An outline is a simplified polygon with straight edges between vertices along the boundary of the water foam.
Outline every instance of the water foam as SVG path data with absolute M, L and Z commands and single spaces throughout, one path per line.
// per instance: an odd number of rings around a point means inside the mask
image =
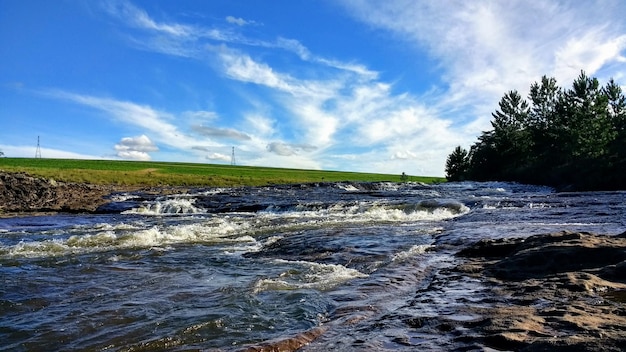
M 352 192 L 359 191 L 359 189 L 353 185 L 351 184 L 344 184 L 340 183 L 335 186 L 338 186 L 336 187 L 345 191 Z
M 266 217 L 281 217 L 285 219 L 293 218 L 314 220 L 328 222 L 352 222 L 352 223 L 381 221 L 385 222 L 422 221 L 435 221 L 448 219 L 468 213 L 471 209 L 455 200 L 443 201 L 430 200 L 411 204 L 389 204 L 381 202 L 368 202 L 336 203 L 326 207 L 321 204 L 301 204 L 286 210 L 275 207 L 271 207 L 259 214 Z
M 356 270 L 337 264 L 326 264 L 304 261 L 291 261 L 280 259 L 276 259 L 272 262 L 282 265 L 288 265 L 293 267 L 282 273 L 276 278 L 267 278 L 258 280 L 255 284 L 253 291 L 257 293 L 270 290 L 290 290 L 305 289 L 328 290 L 352 279 L 368 277 L 369 276 Z
M 392 256 L 392 261 L 395 262 L 401 262 L 410 258 L 423 254 L 429 249 L 433 247 L 432 245 L 415 245 L 408 249 L 408 250 L 397 253 Z
M 14 245 L 0 247 L 0 256 L 16 257 L 44 257 L 55 256 L 132 248 L 156 248 L 178 244 L 200 243 L 205 244 L 221 244 L 256 243 L 255 239 L 246 233 L 250 230 L 251 223 L 222 218 L 217 218 L 198 223 L 167 226 L 155 226 L 140 229 L 126 224 L 102 226 L 106 230 L 100 231 L 81 231 L 77 229 L 71 230 L 75 233 L 66 238 L 56 238 L 30 242 L 22 241 Z
M 255 237 L 264 234 L 275 236 L 285 231 L 292 231 L 304 228 L 319 228 L 329 226 L 343 226 L 347 224 L 390 223 L 438 221 L 455 217 L 470 211 L 467 207 L 457 201 L 426 201 L 404 204 L 391 204 L 376 201 L 374 202 L 341 202 L 330 205 L 319 203 L 313 203 L 297 206 L 288 211 L 266 211 L 253 214 L 205 215 L 192 221 L 169 225 L 145 219 L 140 222 L 113 224 L 101 223 L 88 226 L 82 225 L 74 226 L 64 233 L 55 233 L 53 238 L 47 237 L 29 242 L 0 246 L 0 256 L 41 257 L 112 250 L 120 248 L 155 248 L 177 244 L 189 244 L 196 243 L 231 246 L 226 251 L 235 253 L 260 251 L 279 237 L 270 237 L 266 243 L 257 243 Z M 162 215 L 166 214 L 195 213 L 203 210 L 194 206 L 194 199 L 186 198 L 175 198 L 157 202 L 135 210 L 131 213 Z
M 122 214 L 160 215 L 196 214 L 206 212 L 204 208 L 196 207 L 194 204 L 196 200 L 195 198 L 186 198 L 176 198 L 161 200 L 151 203 L 147 202 L 136 208 L 122 212 Z
M 139 196 L 131 194 L 123 193 L 119 194 L 117 194 L 110 196 L 110 200 L 114 202 L 124 202 L 132 199 L 136 199 L 140 197 Z

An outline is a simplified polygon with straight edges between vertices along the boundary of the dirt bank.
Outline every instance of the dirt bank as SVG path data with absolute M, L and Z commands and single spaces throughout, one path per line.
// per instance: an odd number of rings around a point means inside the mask
M 77 183 L 66 183 L 53 180 L 33 177 L 22 173 L 10 173 L 0 172 L 0 214 L 44 212 L 94 212 L 100 206 L 107 202 L 106 197 L 112 193 L 127 190 L 127 188 L 110 185 L 97 185 Z
M 457 268 L 459 272 L 485 280 L 497 298 L 487 307 L 467 307 L 470 312 L 484 317 L 465 326 L 485 345 L 500 350 L 541 351 L 623 351 L 626 344 L 626 233 L 618 236 L 607 236 L 584 233 L 560 233 L 534 236 L 523 239 L 483 240 L 458 253 L 468 260 Z

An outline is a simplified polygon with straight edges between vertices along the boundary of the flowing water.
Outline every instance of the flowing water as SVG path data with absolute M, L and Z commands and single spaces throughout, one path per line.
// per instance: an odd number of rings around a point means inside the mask
M 346 350 L 436 350 L 466 347 L 456 329 L 429 328 L 430 320 L 464 321 L 476 318 L 463 313 L 462 305 L 484 302 L 488 291 L 477 281 L 450 274 L 447 270 L 459 262 L 454 253 L 460 248 L 481 238 L 516 237 L 565 230 L 617 234 L 626 230 L 626 192 L 556 193 L 548 188 L 506 183 L 451 183 L 431 186 L 414 183 L 342 183 L 229 189 L 205 189 L 186 194 L 161 197 L 138 194 L 120 194 L 99 214 L 35 216 L 0 219 L 0 351 L 58 350 L 119 351 L 196 350 L 235 351 L 308 334 L 321 335 L 301 349 L 305 351 Z

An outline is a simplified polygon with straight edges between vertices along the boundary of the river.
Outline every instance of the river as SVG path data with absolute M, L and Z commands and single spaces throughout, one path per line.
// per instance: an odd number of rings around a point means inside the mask
M 460 261 L 454 254 L 461 248 L 481 238 L 518 237 L 564 230 L 616 234 L 626 231 L 626 192 L 557 193 L 549 188 L 508 183 L 464 183 L 429 185 L 414 183 L 331 183 L 245 188 L 200 189 L 188 194 L 157 196 L 141 194 L 119 194 L 98 214 L 60 214 L 44 216 L 26 216 L 0 219 L 0 351 L 82 351 L 239 350 L 306 334 L 316 335 L 302 351 L 351 350 L 428 350 L 454 349 L 468 346 L 443 329 L 424 329 L 423 318 L 443 316 L 453 320 L 469 319 L 459 307 L 488 292 L 479 281 L 454 276 L 447 270 Z

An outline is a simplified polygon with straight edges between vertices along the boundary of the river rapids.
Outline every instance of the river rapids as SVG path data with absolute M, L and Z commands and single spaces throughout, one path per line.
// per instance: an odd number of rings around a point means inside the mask
M 479 239 L 517 237 L 564 230 L 616 234 L 626 231 L 626 192 L 557 193 L 549 188 L 507 183 L 464 183 L 429 185 L 414 183 L 331 183 L 245 188 L 201 189 L 185 194 L 162 196 L 129 193 L 116 194 L 99 214 L 64 214 L 0 218 L 0 351 L 162 351 L 216 350 L 223 351 L 256 350 L 273 345 L 306 351 L 353 350 L 450 350 L 469 346 L 458 338 L 459 331 L 421 329 L 427 317 L 445 317 L 451 321 L 474 319 L 461 313 L 460 306 L 489 294 L 478 280 L 456 277 L 446 270 L 458 262 L 455 252 Z

